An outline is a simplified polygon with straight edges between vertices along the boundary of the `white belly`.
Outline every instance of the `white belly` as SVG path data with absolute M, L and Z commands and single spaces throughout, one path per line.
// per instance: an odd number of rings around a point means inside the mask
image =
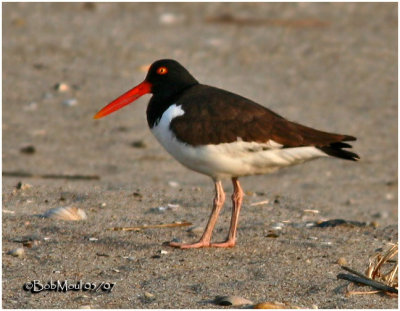
M 164 112 L 159 123 L 151 129 L 153 134 L 165 149 L 176 159 L 182 164 L 190 169 L 217 179 L 269 173 L 274 171 L 280 168 L 301 163 L 313 159 L 327 155 L 319 149 L 312 147 L 280 148 L 280 145 L 272 141 L 266 143 L 244 142 L 239 138 L 236 142 L 213 145 L 191 146 L 178 140 L 170 129 L 170 123 L 173 118 L 183 115 L 184 113 L 180 106 L 173 105 Z

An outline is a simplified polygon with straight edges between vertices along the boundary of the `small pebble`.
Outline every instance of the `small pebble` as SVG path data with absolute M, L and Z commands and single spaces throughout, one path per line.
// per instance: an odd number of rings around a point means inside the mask
M 35 147 L 32 145 L 26 145 L 28 146 L 21 147 L 20 152 L 24 154 L 28 154 L 30 155 L 35 153 L 36 151 Z
M 72 106 L 76 106 L 78 103 L 77 99 L 73 98 L 65 100 L 62 103 L 63 105 L 71 107 Z
M 7 254 L 11 255 L 15 257 L 20 257 L 20 258 L 24 256 L 25 255 L 25 251 L 23 247 L 19 247 L 9 251 Z
M 266 233 L 266 237 L 272 238 L 276 238 L 279 237 L 279 234 L 276 232 L 272 230 L 269 230 L 267 234 Z
M 394 198 L 394 195 L 392 193 L 388 193 L 385 195 L 385 199 L 390 201 L 391 200 L 395 199 Z
M 28 184 L 23 184 L 20 180 L 15 187 L 18 190 L 25 190 L 31 188 L 32 186 Z
M 177 243 L 182 243 L 182 240 L 178 238 L 174 238 L 170 241 L 172 242 Z
M 341 266 L 343 266 L 347 264 L 347 260 L 343 257 L 341 257 L 337 260 L 337 264 Z
M 138 141 L 133 141 L 131 144 L 132 147 L 137 148 L 145 148 L 147 147 L 146 143 L 142 140 L 136 140 Z
M 91 238 L 90 236 L 89 241 L 98 241 L 98 238 L 92 237 Z
M 179 187 L 179 183 L 175 181 L 169 181 L 168 184 L 169 186 L 175 188 Z
M 64 83 L 58 83 L 54 85 L 54 89 L 59 92 L 65 92 L 69 91 L 70 88 L 68 84 Z
M 28 248 L 36 248 L 40 243 L 40 241 L 38 240 L 30 240 L 32 241 L 27 241 L 23 242 L 23 246 L 24 246 Z
M 376 213 L 371 216 L 375 218 L 380 218 L 385 219 L 389 217 L 389 213 L 386 211 L 383 211 Z
M 149 211 L 151 213 L 164 213 L 167 209 L 168 208 L 164 206 L 160 206 L 158 207 L 150 208 Z
M 237 296 L 229 295 L 231 296 L 217 296 L 214 301 L 215 304 L 223 306 L 236 306 L 249 305 L 253 304 L 253 302 L 247 299 Z
M 137 192 L 134 192 L 133 195 L 136 199 L 137 198 L 141 199 L 143 197 L 141 193 Z
M 164 13 L 159 16 L 159 20 L 160 24 L 167 25 L 171 25 L 177 23 L 181 18 L 176 15 L 177 14 L 169 13 Z
M 160 250 L 160 254 L 168 254 L 168 251 L 164 250 Z

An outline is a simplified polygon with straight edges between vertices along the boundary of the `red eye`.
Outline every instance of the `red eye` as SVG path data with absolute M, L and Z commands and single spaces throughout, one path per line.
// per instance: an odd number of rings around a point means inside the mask
M 156 72 L 157 72 L 157 74 L 163 75 L 167 73 L 168 71 L 169 70 L 165 67 L 159 67 Z

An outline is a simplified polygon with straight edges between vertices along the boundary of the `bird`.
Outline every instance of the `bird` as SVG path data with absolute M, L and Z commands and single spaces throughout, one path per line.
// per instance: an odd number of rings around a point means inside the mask
M 181 249 L 214 247 L 225 248 L 234 247 L 236 243 L 238 223 L 244 192 L 239 182 L 239 177 L 271 173 L 285 167 L 291 166 L 322 157 L 330 157 L 356 161 L 360 159 L 359 155 L 346 149 L 353 147 L 347 142 L 357 140 L 352 136 L 321 131 L 288 120 L 265 107 L 249 99 L 222 89 L 199 83 L 180 63 L 172 59 L 160 59 L 151 64 L 144 81 L 111 102 L 94 115 L 94 119 L 99 119 L 131 103 L 146 93 L 152 94 L 146 110 L 148 126 L 160 144 L 179 162 L 191 170 L 212 177 L 215 189 L 212 211 L 204 231 L 199 241 L 193 243 L 169 242 L 170 246 Z M 232 212 L 229 231 L 226 240 L 221 242 L 212 242 L 212 233 L 225 200 L 225 193 L 221 182 L 226 179 L 231 179 L 233 185 L 232 202 Z

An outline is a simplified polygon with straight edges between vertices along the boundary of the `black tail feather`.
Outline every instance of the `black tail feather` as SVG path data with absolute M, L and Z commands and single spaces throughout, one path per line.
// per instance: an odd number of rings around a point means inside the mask
M 343 159 L 355 161 L 359 160 L 360 158 L 358 154 L 345 150 L 341 149 L 344 148 L 351 148 L 352 146 L 346 143 L 340 142 L 337 142 L 333 143 L 328 146 L 316 147 L 331 156 Z

